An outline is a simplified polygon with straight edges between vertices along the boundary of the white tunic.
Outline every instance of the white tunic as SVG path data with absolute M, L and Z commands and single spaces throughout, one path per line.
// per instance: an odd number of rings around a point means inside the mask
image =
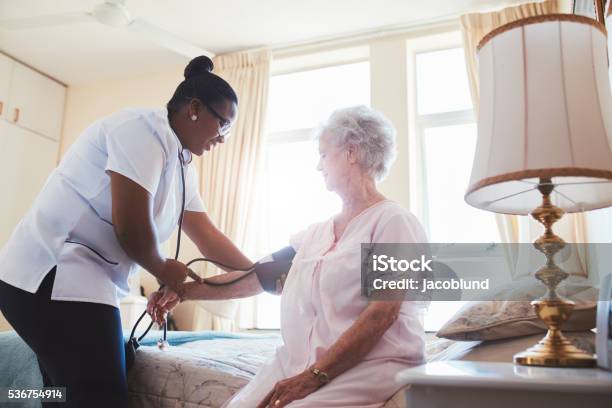
M 181 207 L 182 189 L 179 153 L 190 155 L 182 146 L 169 125 L 166 110 L 127 109 L 96 121 L 85 130 L 70 148 L 57 168 L 53 171 L 29 210 L 14 230 L 9 240 L 0 252 L 0 280 L 33 294 L 52 267 L 57 266 L 52 299 L 100 303 L 118 307 L 120 297 L 129 292 L 128 276 L 137 270 L 137 266 L 120 247 L 113 228 L 110 177 L 108 171 L 119 173 L 142 186 L 154 197 L 154 220 L 160 245 L 168 239 L 177 225 Z M 186 211 L 205 211 L 198 189 L 197 176 L 192 166 L 186 165 L 184 169 L 186 182 Z

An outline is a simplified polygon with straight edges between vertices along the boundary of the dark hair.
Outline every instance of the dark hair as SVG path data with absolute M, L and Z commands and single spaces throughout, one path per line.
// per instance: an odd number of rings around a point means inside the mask
M 191 60 L 184 70 L 184 75 L 185 79 L 178 85 L 171 99 L 167 104 L 167 108 L 170 114 L 177 111 L 192 98 L 196 98 L 204 103 L 209 104 L 216 103 L 225 100 L 229 100 L 237 104 L 238 100 L 236 93 L 228 83 L 220 77 L 212 73 L 213 67 L 213 63 L 211 59 L 202 55 Z

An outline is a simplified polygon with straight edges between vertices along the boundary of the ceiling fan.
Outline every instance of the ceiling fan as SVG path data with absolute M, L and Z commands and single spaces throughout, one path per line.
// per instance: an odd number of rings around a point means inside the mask
M 215 54 L 198 47 L 142 19 L 133 18 L 126 5 L 125 0 L 107 0 L 95 6 L 91 12 L 75 12 L 40 16 L 20 19 L 0 20 L 0 28 L 11 30 L 29 29 L 87 22 L 95 21 L 108 26 L 126 29 L 139 34 L 162 47 L 182 55 L 192 58 L 199 55 L 205 55 L 212 58 Z

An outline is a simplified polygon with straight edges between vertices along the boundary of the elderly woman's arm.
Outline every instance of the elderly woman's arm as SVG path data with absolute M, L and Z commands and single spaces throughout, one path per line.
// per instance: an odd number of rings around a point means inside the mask
M 390 326 L 394 323 L 398 316 L 402 303 L 401 301 L 372 301 L 368 307 L 361 313 L 356 321 L 351 325 L 319 360 L 312 366 L 327 373 L 330 380 L 356 365 L 371 351 Z
M 326 373 L 330 381 L 356 365 L 373 349 L 389 327 L 393 324 L 398 317 L 402 301 L 372 301 L 360 315 L 356 321 L 346 330 L 324 355 L 315 362 L 309 369 L 298 375 L 278 382 L 258 407 L 263 408 L 268 406 L 279 407 L 285 406 L 292 401 L 304 398 L 324 384 L 310 371 L 314 368 Z

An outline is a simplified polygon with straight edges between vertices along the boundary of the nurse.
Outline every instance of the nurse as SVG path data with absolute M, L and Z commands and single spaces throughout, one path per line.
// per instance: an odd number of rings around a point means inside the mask
M 248 268 L 253 264 L 211 221 L 199 195 L 197 175 L 190 163 L 193 154 L 201 155 L 225 140 L 236 117 L 238 99 L 230 84 L 211 72 L 214 66 L 208 57 L 200 56 L 191 61 L 184 70 L 185 79 L 179 84 L 165 109 L 127 109 L 93 122 L 78 138 L 49 178 L 30 208 L 0 252 L 0 309 L 11 325 L 36 354 L 47 386 L 67 387 L 67 407 L 127 407 L 127 386 L 123 340 L 118 299 L 129 292 L 128 278 L 139 265 L 176 293 L 182 294 L 189 271 L 183 263 L 165 257 L 160 248 L 182 220 L 182 228 L 204 255 L 239 268 Z

